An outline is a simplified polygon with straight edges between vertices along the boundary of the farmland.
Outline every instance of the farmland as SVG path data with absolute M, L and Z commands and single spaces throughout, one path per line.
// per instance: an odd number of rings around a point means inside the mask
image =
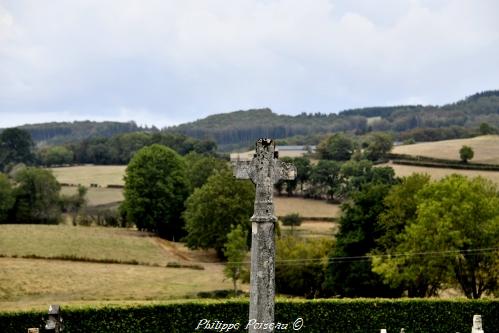
M 81 165 L 83 166 L 60 167 L 51 169 L 54 175 L 60 183 L 79 185 L 78 184 L 88 187 L 92 184 L 96 184 L 105 187 L 108 185 L 123 185 L 124 183 L 123 177 L 125 173 L 126 166 L 122 165 L 113 165 L 109 166 L 95 165 Z
M 0 271 L 0 309 L 25 304 L 33 305 L 56 301 L 63 302 L 69 301 L 108 300 L 162 300 L 176 298 L 194 297 L 198 292 L 231 288 L 230 282 L 224 278 L 222 264 L 218 263 L 216 256 L 210 251 L 189 250 L 182 244 L 169 242 L 140 231 L 113 228 L 40 225 L 0 225 Z M 202 266 L 203 270 L 184 268 L 169 268 L 163 267 L 169 262 Z M 138 265 L 100 263 L 99 261 L 129 262 L 142 263 Z M 21 259 L 30 256 L 51 259 Z M 60 257 L 72 260 L 53 260 Z
M 446 168 L 438 168 L 426 167 L 407 165 L 401 165 L 389 163 L 380 166 L 389 166 L 393 168 L 397 176 L 401 177 L 408 176 L 414 173 L 425 173 L 429 175 L 436 180 L 443 178 L 448 175 L 453 174 L 457 174 L 469 177 L 475 177 L 480 176 L 490 180 L 494 182 L 499 185 L 499 172 L 495 171 L 470 170 L 466 170 Z
M 120 302 L 124 300 L 166 300 L 176 298 L 191 298 L 201 291 L 211 291 L 231 288 L 231 282 L 224 278 L 222 264 L 207 264 L 204 270 L 155 267 L 136 265 L 108 264 L 48 260 L 0 258 L 0 310 L 9 309 L 27 309 L 33 307 L 41 307 L 46 308 L 47 304 L 57 302 L 65 304 L 69 302 L 94 302 L 111 301 Z
M 86 196 L 88 206 L 94 206 L 105 205 L 120 202 L 124 200 L 123 194 L 123 190 L 118 188 L 92 187 L 88 188 Z M 66 195 L 72 195 L 77 193 L 77 187 L 73 187 L 63 186 L 61 189 L 61 194 Z
M 81 227 L 49 225 L 0 225 L 0 254 L 7 256 L 26 256 L 35 255 L 46 258 L 69 257 L 86 259 L 142 262 L 150 264 L 165 265 L 169 261 L 179 260 L 179 258 L 163 250 L 156 242 L 156 238 L 140 232 L 131 230 L 99 227 Z
M 408 145 L 397 146 L 393 148 L 392 152 L 398 154 L 403 154 L 425 156 L 435 158 L 454 160 L 459 160 L 459 150 L 463 145 L 470 146 L 474 151 L 474 157 L 471 162 L 482 163 L 486 163 L 499 164 L 499 135 L 487 135 L 471 138 L 419 143 Z

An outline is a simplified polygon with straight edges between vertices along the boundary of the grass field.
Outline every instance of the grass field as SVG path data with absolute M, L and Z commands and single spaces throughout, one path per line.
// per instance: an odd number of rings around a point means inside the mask
M 414 173 L 425 173 L 430 175 L 434 179 L 440 179 L 448 175 L 453 174 L 458 174 L 470 177 L 482 176 L 483 177 L 489 179 L 499 185 L 499 171 L 464 170 L 447 168 L 436 168 L 416 166 L 406 165 L 399 165 L 389 163 L 391 164 L 384 164 L 379 166 L 390 166 L 395 170 L 395 174 L 400 177 L 408 176 Z
M 275 211 L 277 216 L 282 216 L 293 213 L 299 213 L 302 217 L 321 218 L 332 218 L 330 217 L 336 218 L 340 216 L 341 210 L 339 205 L 330 204 L 322 200 L 305 199 L 296 197 L 274 196 Z
M 124 183 L 123 177 L 125 173 L 126 166 L 120 165 L 111 166 L 91 165 L 84 165 L 82 166 L 60 167 L 51 169 L 54 175 L 60 183 L 74 184 L 76 185 L 80 184 L 87 187 L 91 184 L 97 184 L 104 187 L 108 185 L 123 185 Z
M 89 187 L 86 195 L 87 205 L 92 206 L 103 205 L 113 203 L 120 202 L 124 200 L 123 194 L 123 190 L 119 188 L 92 187 L 92 188 Z M 72 195 L 77 193 L 77 187 L 61 186 L 61 194 L 68 195 Z
M 286 235 L 292 234 L 295 236 L 306 238 L 318 238 L 325 237 L 327 238 L 332 237 L 338 232 L 339 226 L 336 222 L 320 221 L 310 221 L 304 220 L 300 226 L 291 228 L 290 226 L 285 226 L 280 223 L 281 234 Z
M 209 291 L 232 288 L 230 280 L 224 280 L 223 266 L 219 264 L 210 264 L 202 271 L 197 270 L 114 264 L 106 264 L 60 261 L 56 260 L 43 260 L 0 258 L 0 310 L 9 309 L 25 310 L 34 307 L 41 307 L 46 308 L 47 304 L 88 301 L 157 300 L 165 300 L 177 298 L 195 297 L 199 291 Z
M 433 142 L 428 142 L 409 145 L 395 146 L 392 151 L 393 153 L 402 154 L 426 156 L 436 158 L 455 160 L 460 160 L 459 151 L 462 146 L 465 145 L 472 147 L 474 151 L 474 158 L 470 161 L 480 163 L 486 163 L 499 164 L 499 135 L 487 135 L 473 138 L 449 140 Z
M 218 262 L 214 251 L 189 250 L 182 244 L 169 242 L 142 232 L 124 229 L 95 227 L 82 227 L 46 225 L 0 225 L 0 273 L 0 310 L 7 308 L 18 308 L 61 302 L 124 300 L 163 300 L 176 298 L 195 297 L 198 292 L 232 288 L 229 280 L 225 280 L 223 273 L 223 265 Z M 111 264 L 106 263 L 71 261 L 66 260 L 24 259 L 19 257 L 32 255 L 43 258 L 71 257 L 73 260 L 79 258 L 89 261 L 115 261 L 128 262 L 135 261 L 146 265 Z M 157 265 L 164 266 L 170 262 L 176 262 L 182 264 L 202 266 L 204 270 L 181 268 L 152 267 L 147 265 Z
M 73 257 L 99 260 L 134 261 L 165 266 L 170 261 L 179 261 L 184 259 L 167 250 L 160 246 L 160 239 L 156 237 L 151 237 L 146 233 L 130 230 L 114 228 L 94 227 L 80 227 L 57 225 L 0 225 L 0 254 L 6 256 L 26 256 L 35 255 L 48 258 L 53 257 Z

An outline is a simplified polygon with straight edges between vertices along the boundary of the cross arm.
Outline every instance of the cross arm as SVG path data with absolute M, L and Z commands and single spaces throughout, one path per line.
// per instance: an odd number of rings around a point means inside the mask
M 238 161 L 232 163 L 233 171 L 233 175 L 238 179 L 251 179 L 251 161 Z
M 275 176 L 274 183 L 276 183 L 280 180 L 293 180 L 295 179 L 297 174 L 297 170 L 295 166 L 292 164 L 284 162 L 280 160 L 276 160 Z

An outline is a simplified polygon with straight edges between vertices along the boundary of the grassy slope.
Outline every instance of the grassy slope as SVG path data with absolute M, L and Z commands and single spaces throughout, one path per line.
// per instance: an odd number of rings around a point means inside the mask
M 87 201 L 87 205 L 92 206 L 103 205 L 113 203 L 120 202 L 124 200 L 123 194 L 123 190 L 118 188 L 109 188 L 99 187 L 97 188 L 93 187 L 88 189 L 86 196 Z M 61 193 L 65 195 L 72 195 L 77 193 L 77 187 L 71 187 L 63 186 L 61 189 Z
M 37 259 L 0 258 L 0 310 L 6 308 L 20 308 L 58 302 L 102 301 L 111 300 L 162 300 L 176 298 L 194 297 L 199 291 L 208 291 L 231 288 L 230 280 L 225 280 L 222 265 L 218 263 L 214 254 L 206 251 L 190 251 L 181 244 L 168 242 L 138 231 L 108 228 L 35 225 L 0 225 L 0 255 L 9 256 L 20 256 L 33 254 L 42 257 L 73 256 L 99 260 L 106 259 L 127 261 L 134 260 L 151 264 L 165 265 L 172 261 L 181 263 L 202 265 L 204 270 L 156 267 L 137 265 L 111 264 Z
M 205 271 L 131 265 L 106 264 L 45 260 L 0 258 L 0 310 L 9 309 L 25 309 L 42 306 L 46 308 L 47 304 L 88 301 L 101 302 L 111 300 L 119 301 L 126 300 L 164 300 L 178 298 L 194 297 L 198 292 L 225 289 L 231 289 L 231 284 L 229 280 L 225 280 L 222 271 L 223 267 L 219 264 L 206 265 Z
M 414 173 L 425 173 L 430 175 L 434 179 L 440 179 L 448 175 L 453 174 L 458 174 L 463 175 L 469 177 L 475 177 L 480 176 L 489 179 L 499 185 L 499 172 L 495 171 L 464 170 L 443 168 L 436 168 L 405 165 L 388 164 L 380 165 L 381 166 L 388 165 L 394 169 L 397 176 L 401 177 L 410 175 Z
M 499 164 L 499 135 L 487 135 L 473 138 L 428 142 L 409 145 L 396 146 L 392 151 L 393 153 L 425 156 L 444 159 L 459 160 L 459 151 L 462 146 L 465 145 L 472 147 L 474 151 L 474 158 L 470 161 L 478 163 L 486 163 Z
M 136 231 L 113 228 L 60 226 L 54 225 L 0 225 L 0 254 L 6 256 L 24 256 L 35 255 L 46 258 L 67 256 L 100 260 L 135 261 L 151 264 L 165 265 L 170 261 L 178 261 L 180 258 L 169 251 L 165 251 L 159 244 L 160 240 L 156 237 L 149 237 L 148 234 Z

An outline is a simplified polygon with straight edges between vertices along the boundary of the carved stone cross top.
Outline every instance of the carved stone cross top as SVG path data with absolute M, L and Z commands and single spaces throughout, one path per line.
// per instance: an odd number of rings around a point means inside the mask
M 273 196 L 273 185 L 280 180 L 293 180 L 296 176 L 297 171 L 293 165 L 281 161 L 277 159 L 278 152 L 275 149 L 275 145 L 272 139 L 259 139 L 256 143 L 256 153 L 251 161 L 237 161 L 234 170 L 234 175 L 239 179 L 250 179 L 256 186 L 256 194 L 254 208 L 254 214 L 251 219 L 252 222 L 267 222 L 271 221 L 276 222 L 278 218 L 274 215 Z

